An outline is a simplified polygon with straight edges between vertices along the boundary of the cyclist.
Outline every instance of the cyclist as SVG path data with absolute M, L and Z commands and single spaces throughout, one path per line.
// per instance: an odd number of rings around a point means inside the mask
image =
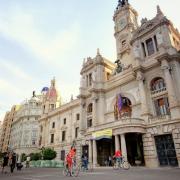
M 120 165 L 122 162 L 122 154 L 121 150 L 116 150 L 114 156 L 113 157 L 115 160 L 116 163 L 117 161 Z
M 69 152 L 66 157 L 66 160 L 69 172 L 70 172 L 70 176 L 71 174 L 72 166 L 74 162 L 73 161 L 75 157 L 76 153 L 76 150 L 74 146 L 71 146 L 71 148 Z

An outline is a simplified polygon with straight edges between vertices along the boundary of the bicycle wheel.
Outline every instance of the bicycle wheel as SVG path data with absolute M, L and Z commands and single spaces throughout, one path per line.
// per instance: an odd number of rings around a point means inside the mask
M 122 165 L 122 168 L 126 170 L 128 170 L 130 168 L 130 164 L 126 161 L 124 161 Z
M 119 163 L 117 162 L 115 162 L 113 166 L 114 171 L 115 170 L 118 170 L 119 168 Z
M 68 176 L 69 172 L 67 167 L 65 166 L 63 170 L 63 174 L 64 176 Z
M 80 170 L 80 166 L 74 166 L 72 169 L 71 175 L 75 177 L 77 177 L 79 174 Z

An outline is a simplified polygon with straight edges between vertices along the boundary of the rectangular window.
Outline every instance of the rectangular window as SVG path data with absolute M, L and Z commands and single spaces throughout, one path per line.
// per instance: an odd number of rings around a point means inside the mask
M 54 104 L 50 104 L 50 110 L 51 110 L 55 109 L 55 105 Z
M 144 43 L 141 43 L 142 48 L 144 57 L 146 57 L 146 52 Z
M 80 120 L 80 114 L 76 114 L 76 120 Z
M 88 88 L 88 75 L 86 75 L 86 85 Z
M 78 126 L 75 130 L 75 138 L 77 138 L 79 133 L 79 128 Z
M 66 118 L 64 118 L 63 123 L 65 126 L 66 122 Z
M 90 127 L 92 127 L 92 119 L 88 119 L 90 120 L 87 120 L 87 125 L 88 129 Z
M 152 38 L 151 38 L 147 40 L 146 39 L 146 43 L 148 54 L 149 56 L 153 54 L 154 54 L 155 51 Z
M 156 112 L 157 116 L 167 115 L 170 114 L 169 107 L 168 98 L 166 97 L 162 98 L 161 98 L 154 101 Z
M 92 84 L 92 74 L 90 72 L 89 77 L 89 86 L 93 85 Z
M 62 141 L 65 141 L 66 137 L 66 131 L 62 131 Z
M 33 145 L 37 144 L 34 142 L 36 142 L 34 138 L 32 141 L 32 145 Z
M 55 122 L 52 123 L 52 128 L 55 128 Z
M 61 150 L 61 160 L 64 161 L 65 159 L 65 150 Z
M 50 142 L 53 143 L 54 143 L 54 134 L 51 134 L 51 138 Z
M 156 51 L 160 50 L 158 49 L 158 45 L 156 35 L 154 37 L 155 47 L 156 45 Z

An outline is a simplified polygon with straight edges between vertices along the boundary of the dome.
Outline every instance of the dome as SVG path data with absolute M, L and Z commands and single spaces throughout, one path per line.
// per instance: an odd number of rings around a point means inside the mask
M 47 87 L 43 87 L 41 91 L 42 92 L 46 92 L 50 89 Z

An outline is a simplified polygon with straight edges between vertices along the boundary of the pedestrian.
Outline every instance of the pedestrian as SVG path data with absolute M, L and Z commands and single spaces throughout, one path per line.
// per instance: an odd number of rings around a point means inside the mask
M 2 173 L 5 173 L 6 175 L 7 171 L 8 163 L 9 157 L 7 151 L 5 154 L 4 152 L 3 162 L 2 169 Z
M 17 154 L 13 153 L 12 152 L 11 161 L 10 168 L 12 174 L 16 165 L 16 155 Z
M 30 166 L 30 156 L 27 156 L 26 161 L 26 168 L 29 168 Z
M 110 156 L 109 155 L 108 160 L 109 166 L 112 166 L 112 157 Z

